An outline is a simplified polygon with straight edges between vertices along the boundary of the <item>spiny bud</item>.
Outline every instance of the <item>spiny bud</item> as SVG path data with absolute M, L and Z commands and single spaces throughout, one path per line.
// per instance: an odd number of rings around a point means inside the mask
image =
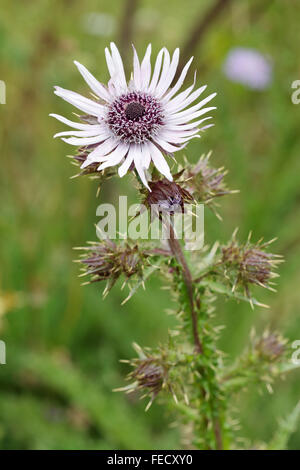
M 196 165 L 194 166 L 187 165 L 187 166 L 183 173 L 183 180 L 186 188 L 198 202 L 207 203 L 220 219 L 220 217 L 216 210 L 217 205 L 214 201 L 214 199 L 229 194 L 234 193 L 238 191 L 228 189 L 223 181 L 227 173 L 223 167 L 216 169 L 209 165 L 209 160 L 211 155 L 211 151 L 208 155 L 202 155 Z
M 136 274 L 142 278 L 142 271 L 147 255 L 140 251 L 137 245 L 130 246 L 129 242 L 120 243 L 116 243 L 109 239 L 105 239 L 100 242 L 93 243 L 88 247 L 78 248 L 85 251 L 85 252 L 78 261 L 83 264 L 83 276 L 87 275 L 91 276 L 91 282 L 95 282 L 105 280 L 109 281 L 106 291 L 107 292 L 121 275 L 124 275 L 127 280 Z
M 164 179 L 157 181 L 150 182 L 149 185 L 152 192 L 148 192 L 144 202 L 148 207 L 157 209 L 157 212 L 162 212 L 168 213 L 172 215 L 179 212 L 184 212 L 184 204 L 193 200 L 192 196 L 181 185 L 174 182 L 171 182 L 165 178 Z
M 274 240 L 263 243 L 261 239 L 256 243 L 251 243 L 251 234 L 249 234 L 248 240 L 244 245 L 240 245 L 236 239 L 236 230 L 229 245 L 221 247 L 222 255 L 221 263 L 225 268 L 225 275 L 232 281 L 234 289 L 238 285 L 244 286 L 247 295 L 250 297 L 249 288 L 249 284 L 255 284 L 274 291 L 271 280 L 279 275 L 271 271 L 282 261 L 280 256 L 267 252 L 268 247 Z
M 287 341 L 277 332 L 273 332 L 265 331 L 262 336 L 254 341 L 254 348 L 256 352 L 266 360 L 272 362 L 278 360 L 284 353 L 286 349 L 286 345 Z
M 127 375 L 127 380 L 134 381 L 129 385 L 114 391 L 124 391 L 127 393 L 131 393 L 135 391 L 142 391 L 144 395 L 141 397 L 150 396 L 150 401 L 147 406 L 146 411 L 150 407 L 153 401 L 162 389 L 166 388 L 170 390 L 169 378 L 168 373 L 170 365 L 167 363 L 167 359 L 164 351 L 160 351 L 155 354 L 148 351 L 144 350 L 134 342 L 134 348 L 138 354 L 139 357 L 135 358 L 130 361 L 121 361 L 124 362 L 128 362 L 134 369 Z

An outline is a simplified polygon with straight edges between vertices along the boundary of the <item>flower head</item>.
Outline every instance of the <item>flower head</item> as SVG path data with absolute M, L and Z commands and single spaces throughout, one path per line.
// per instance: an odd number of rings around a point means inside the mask
M 80 117 L 82 122 L 73 122 L 59 115 L 51 115 L 74 129 L 59 133 L 54 137 L 60 137 L 69 144 L 80 147 L 84 160 L 81 165 L 82 169 L 90 167 L 94 170 L 97 164 L 97 171 L 120 164 L 118 171 L 120 177 L 124 176 L 130 168 L 135 168 L 143 184 L 150 189 L 146 172 L 152 161 L 157 169 L 171 182 L 172 176 L 164 155 L 173 153 L 183 148 L 188 141 L 199 136 L 199 132 L 211 126 L 212 124 L 199 128 L 202 123 L 211 117 L 201 117 L 215 107 L 204 107 L 216 94 L 212 94 L 190 107 L 206 88 L 206 85 L 194 90 L 195 84 L 179 93 L 191 63 L 192 59 L 184 67 L 179 78 L 171 88 L 179 62 L 179 49 L 175 50 L 172 59 L 166 47 L 160 50 L 151 76 L 151 46 L 150 44 L 141 63 L 134 48 L 133 72 L 131 80 L 127 83 L 121 57 L 115 44 L 111 42 L 111 49 L 105 48 L 106 62 L 111 76 L 107 87 L 102 84 L 82 65 L 75 60 L 75 64 L 94 94 L 94 99 L 88 99 L 75 92 L 55 87 L 56 94 L 86 114 Z

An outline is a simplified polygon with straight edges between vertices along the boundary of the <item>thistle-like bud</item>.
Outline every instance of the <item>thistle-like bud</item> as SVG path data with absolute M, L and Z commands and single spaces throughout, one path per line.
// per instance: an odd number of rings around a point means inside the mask
M 121 361 L 124 362 L 128 362 L 134 369 L 127 375 L 127 380 L 134 381 L 129 385 L 114 391 L 124 391 L 127 393 L 131 393 L 135 391 L 142 391 L 143 393 L 142 398 L 148 396 L 150 397 L 150 401 L 145 409 L 148 410 L 152 403 L 162 389 L 170 389 L 169 376 L 168 372 L 170 367 L 167 361 L 164 351 L 161 351 L 156 354 L 150 352 L 142 349 L 138 344 L 133 344 L 134 348 L 138 354 L 139 357 L 135 358 L 130 361 Z
M 195 166 L 188 166 L 183 172 L 183 179 L 185 187 L 197 201 L 208 204 L 218 217 L 220 217 L 215 210 L 217 205 L 214 201 L 214 199 L 237 192 L 237 191 L 228 189 L 224 181 L 227 171 L 224 170 L 224 166 L 216 169 L 209 165 L 209 161 L 211 153 L 207 155 L 202 155 Z
M 258 355 L 269 362 L 274 362 L 281 358 L 286 350 L 286 345 L 287 341 L 277 332 L 273 332 L 265 331 L 261 337 L 254 340 L 254 349 Z
M 273 290 L 272 285 L 272 279 L 279 275 L 273 271 L 282 260 L 280 256 L 267 252 L 268 247 L 274 240 L 263 243 L 261 239 L 256 243 L 251 243 L 251 234 L 249 234 L 248 240 L 244 245 L 240 245 L 236 239 L 236 230 L 229 245 L 221 247 L 222 255 L 221 263 L 225 268 L 225 275 L 232 283 L 233 289 L 238 285 L 243 286 L 248 297 L 250 298 L 249 284 L 255 284 L 268 289 Z
M 85 252 L 78 261 L 83 264 L 83 272 L 82 276 L 91 276 L 91 280 L 87 283 L 108 280 L 107 288 L 105 289 L 105 293 L 109 290 L 121 275 L 124 275 L 126 281 L 134 275 L 142 276 L 142 271 L 147 255 L 140 251 L 137 245 L 131 246 L 129 242 L 120 243 L 116 243 L 109 239 L 105 239 L 100 242 L 93 243 L 88 247 L 79 248 Z
M 193 200 L 193 198 L 189 192 L 182 187 L 182 185 L 170 181 L 165 178 L 164 179 L 157 181 L 150 182 L 149 184 L 151 191 L 147 193 L 144 203 L 151 208 L 156 208 L 157 212 L 166 213 L 172 215 L 175 213 L 184 212 L 184 204 Z

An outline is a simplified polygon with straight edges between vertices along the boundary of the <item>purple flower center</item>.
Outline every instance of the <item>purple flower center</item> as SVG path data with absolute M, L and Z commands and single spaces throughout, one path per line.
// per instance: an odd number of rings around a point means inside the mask
M 112 104 L 108 113 L 107 119 L 107 123 L 113 133 L 123 141 L 127 143 L 142 143 L 150 139 L 158 133 L 159 129 L 163 124 L 163 117 L 161 105 L 156 99 L 146 93 L 138 92 L 131 92 L 116 99 Z
M 142 117 L 145 111 L 145 110 L 144 106 L 137 102 L 130 102 L 125 109 L 125 111 L 126 117 L 130 120 L 137 120 L 141 117 Z

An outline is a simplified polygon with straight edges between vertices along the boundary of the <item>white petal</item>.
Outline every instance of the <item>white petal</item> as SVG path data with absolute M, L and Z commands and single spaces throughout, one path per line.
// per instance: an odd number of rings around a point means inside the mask
M 163 150 L 169 153 L 171 153 L 179 150 L 183 148 L 183 146 L 178 147 L 171 144 L 162 139 L 157 136 L 154 136 L 153 139 Z
M 214 126 L 216 124 L 210 124 L 208 125 L 207 125 L 201 128 L 200 131 L 203 131 Z
M 85 161 L 81 166 L 82 169 L 95 162 L 99 163 L 104 160 L 105 160 L 105 156 L 115 149 L 118 144 L 118 142 L 113 138 L 109 138 L 100 144 L 91 152 L 90 152 Z
M 177 97 L 172 100 L 168 103 L 165 106 L 166 111 L 172 114 L 179 111 L 184 109 L 190 104 L 198 98 L 203 92 L 206 89 L 207 85 L 204 85 L 198 89 L 193 92 L 190 96 L 184 99 L 175 101 Z
M 133 154 L 133 158 L 136 170 L 143 184 L 150 190 L 146 177 L 145 172 L 145 168 L 143 165 L 142 153 L 141 146 L 139 145 L 132 145 L 130 148 L 130 152 L 134 153 Z
M 170 100 L 165 100 L 165 98 L 160 99 L 162 104 L 163 104 L 164 108 L 167 112 L 169 112 L 174 108 L 178 106 L 185 101 L 190 94 L 193 89 L 195 85 L 195 81 L 192 85 L 182 92 L 178 94 L 175 98 L 173 98 Z
M 199 133 L 199 129 L 197 128 L 191 131 L 172 131 L 165 129 L 159 134 L 159 137 L 164 140 L 171 143 L 178 144 L 186 142 L 187 140 L 192 138 L 197 134 Z
M 167 49 L 165 47 L 165 52 L 163 66 L 160 78 L 158 83 L 156 87 L 153 91 L 153 92 L 155 96 L 159 96 L 160 89 L 162 88 L 164 84 L 168 74 L 170 66 L 170 55 Z
M 56 119 L 65 124 L 80 130 L 86 130 L 90 129 L 95 126 L 92 124 L 85 124 L 71 121 L 64 117 L 56 114 L 51 113 L 53 114 L 49 114 L 49 116 L 56 118 Z
M 191 57 L 191 58 L 185 66 L 182 71 L 180 76 L 178 80 L 172 89 L 168 92 L 164 98 L 167 100 L 174 96 L 181 87 L 184 81 L 191 63 L 193 59 L 193 57 Z
M 197 118 L 206 113 L 209 111 L 216 109 L 216 107 L 207 107 L 209 108 L 204 108 L 201 110 L 192 114 L 188 115 L 189 116 L 173 117 L 173 116 L 167 119 L 166 122 L 167 126 L 169 123 L 174 124 L 178 124 L 187 123 L 187 122 Z
M 74 63 L 83 77 L 86 82 L 95 94 L 99 96 L 102 99 L 108 102 L 110 102 L 112 98 L 105 87 L 87 70 L 85 66 L 76 61 L 74 61 Z
M 172 59 L 168 72 L 163 82 L 158 84 L 156 91 L 156 97 L 159 98 L 163 95 L 170 86 L 174 78 L 177 68 L 179 60 L 179 49 L 177 48 L 174 53 Z
M 156 86 L 158 81 L 161 68 L 162 61 L 163 55 L 165 52 L 165 48 L 162 48 L 159 53 L 156 60 L 154 71 L 148 90 L 149 93 L 153 92 Z
M 169 181 L 173 181 L 173 178 L 168 165 L 164 157 L 161 152 L 153 143 L 149 142 L 148 144 L 152 160 L 154 164 L 158 171 L 166 177 Z
M 79 138 L 75 137 L 67 138 L 62 138 L 63 141 L 69 144 L 77 146 L 83 146 L 95 144 L 104 140 L 103 133 L 102 135 L 98 135 L 93 137 Z
M 119 176 L 122 178 L 127 172 L 133 161 L 133 153 L 129 151 L 131 150 L 129 149 L 128 155 L 125 160 L 119 168 L 118 171 Z
M 151 55 L 151 44 L 149 44 L 146 51 L 145 55 L 141 64 L 141 80 L 142 90 L 147 90 L 149 84 L 151 73 L 151 63 L 150 59 Z
M 187 109 L 187 110 L 172 114 L 172 116 L 181 118 L 179 117 L 187 116 L 197 111 L 204 106 L 216 96 L 216 93 L 213 93 L 195 105 L 190 108 Z
M 213 118 L 210 116 L 197 121 L 191 122 L 187 124 L 166 124 L 165 128 L 166 130 L 179 131 L 179 132 L 193 129 L 203 122 Z
M 141 75 L 141 69 L 137 53 L 135 48 L 132 45 L 134 54 L 133 65 L 133 79 L 134 85 L 136 90 L 140 90 L 142 86 Z
M 81 110 L 91 115 L 99 117 L 104 115 L 106 111 L 106 107 L 99 104 L 91 100 L 86 98 L 79 94 L 69 90 L 66 90 L 60 87 L 55 87 L 55 94 L 76 107 Z
M 120 94 L 124 92 L 124 85 L 121 78 L 114 60 L 108 48 L 105 48 L 105 52 L 106 60 L 111 79 L 109 82 L 109 90 L 110 92 L 115 91 L 115 94 Z M 112 84 L 113 86 L 113 91 L 112 88 Z
M 102 126 L 95 125 L 94 128 L 95 129 L 80 131 L 74 131 L 76 130 L 66 131 L 60 132 L 54 135 L 54 139 L 55 138 L 63 136 L 85 137 L 90 137 L 95 136 L 101 134 Z
M 113 42 L 109 45 L 111 46 L 112 55 L 112 59 L 114 63 L 115 67 L 115 71 L 117 74 L 119 82 L 121 86 L 126 92 L 127 88 L 127 84 L 122 59 L 119 52 L 117 47 L 116 46 Z
M 97 170 L 100 171 L 108 167 L 110 167 L 116 165 L 121 162 L 121 161 L 124 157 L 128 151 L 129 147 L 129 144 L 119 144 L 115 150 L 107 156 L 107 160 L 98 167 Z

